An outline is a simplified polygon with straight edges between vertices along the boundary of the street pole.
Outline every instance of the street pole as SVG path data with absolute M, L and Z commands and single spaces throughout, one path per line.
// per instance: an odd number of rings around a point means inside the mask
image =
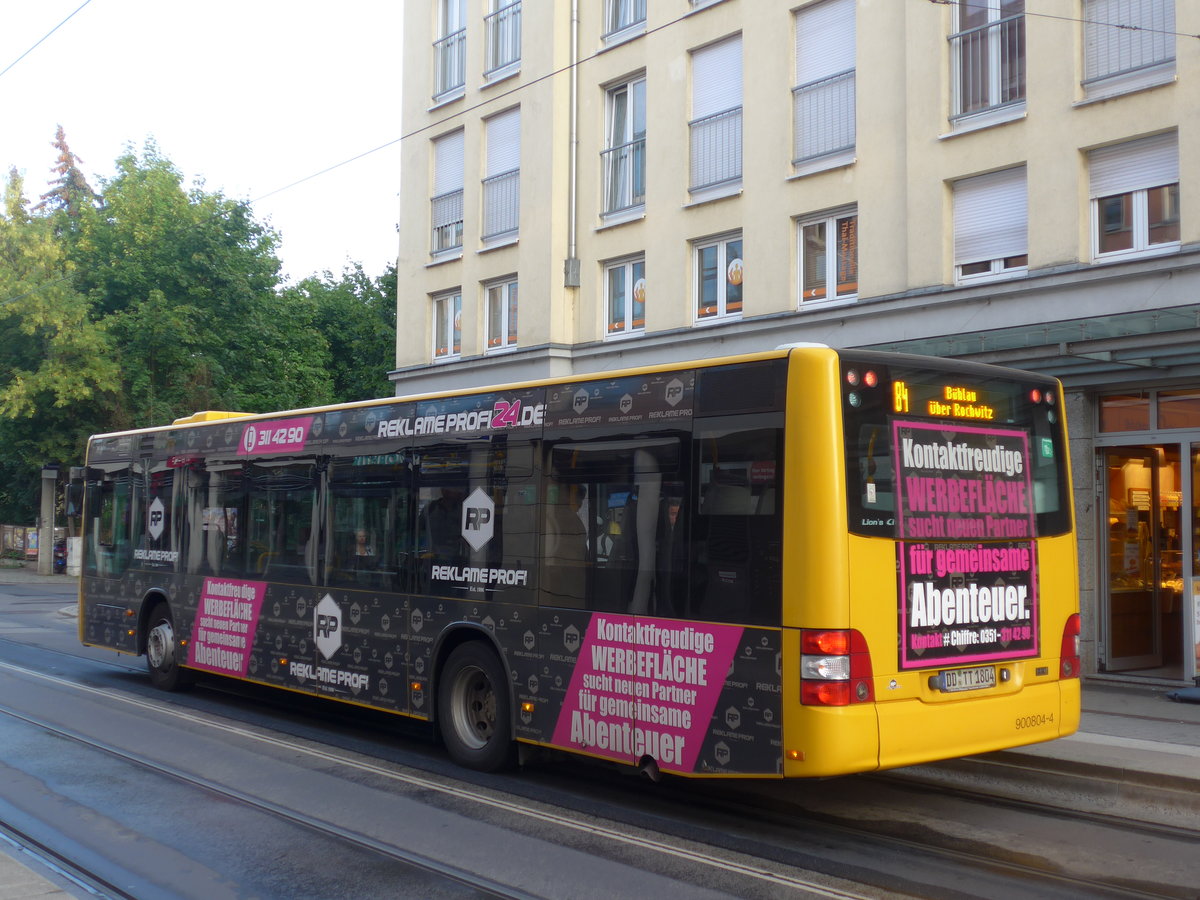
M 54 541 L 54 513 L 58 468 L 46 466 L 41 471 L 41 509 L 39 522 L 38 567 L 38 575 L 51 575 L 53 571 Z

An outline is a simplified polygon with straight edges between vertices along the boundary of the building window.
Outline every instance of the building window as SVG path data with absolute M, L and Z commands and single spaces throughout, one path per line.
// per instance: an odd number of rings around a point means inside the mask
M 433 331 L 434 345 L 433 354 L 435 359 L 445 359 L 459 356 L 461 352 L 461 332 L 462 300 L 460 290 L 434 298 L 434 316 Z
M 461 129 L 433 140 L 434 172 L 433 195 L 431 199 L 432 252 L 435 256 L 453 251 L 461 252 L 463 236 L 463 188 L 464 178 L 463 133 Z
M 744 265 L 742 250 L 742 238 L 740 233 L 694 244 L 694 261 L 696 302 L 695 309 L 697 322 L 740 316 L 742 312 Z
M 643 32 L 647 13 L 646 0 L 605 0 L 605 30 L 602 37 L 606 44 L 616 43 Z
M 1028 206 L 1025 166 L 1020 166 L 1001 171 L 959 180 L 953 183 L 954 253 L 956 279 L 959 283 L 1015 276 L 1028 272 Z
M 485 17 L 486 55 L 484 76 L 486 80 L 494 80 L 508 75 L 519 67 L 521 56 L 521 0 L 490 0 L 491 13 Z
M 486 158 L 486 176 L 483 182 L 483 239 L 487 241 L 514 236 L 518 232 L 520 205 L 520 108 L 514 108 L 485 120 Z
M 487 349 L 492 351 L 516 347 L 518 320 L 517 313 L 518 291 L 518 282 L 514 279 L 489 285 L 486 290 L 487 316 Z
M 1024 0 L 959 0 L 954 5 L 956 32 L 950 38 L 952 55 L 954 98 L 954 117 L 962 117 L 1025 100 L 1025 43 Z
M 434 102 L 443 102 L 462 94 L 465 84 L 465 0 L 438 0 L 438 38 L 434 44 L 435 71 Z
M 690 192 L 739 181 L 742 176 L 742 105 L 743 87 L 742 64 L 742 41 L 739 35 L 693 52 L 692 119 L 689 123 L 690 139 Z
M 606 214 L 645 204 L 646 83 L 644 78 L 637 79 L 609 89 L 607 93 L 608 127 L 608 148 L 601 153 L 604 174 L 605 205 L 603 210 Z
M 855 107 L 856 72 L 855 13 L 854 0 L 827 0 L 801 9 L 795 13 L 796 41 L 796 86 L 793 90 L 794 102 L 794 163 L 799 164 L 837 154 L 853 153 L 856 138 Z
M 1084 88 L 1089 100 L 1171 81 L 1175 71 L 1175 0 L 1084 0 Z
M 1089 174 L 1092 211 L 1093 259 L 1117 258 L 1175 250 L 1180 246 L 1179 164 L 1177 136 L 1175 131 L 1151 137 L 1089 151 Z
M 645 331 L 645 297 L 646 289 L 644 256 L 608 265 L 605 270 L 607 318 L 607 336 L 613 336 Z
M 857 258 L 857 214 L 852 210 L 832 214 L 800 223 L 799 269 L 801 280 L 801 304 L 832 299 L 849 299 L 855 297 L 858 291 Z

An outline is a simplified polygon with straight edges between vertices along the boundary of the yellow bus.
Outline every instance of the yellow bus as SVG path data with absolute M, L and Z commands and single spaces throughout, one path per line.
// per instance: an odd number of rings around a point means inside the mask
M 756 354 L 462 391 L 258 415 L 203 412 L 164 427 L 94 436 L 74 481 L 86 500 L 79 624 L 82 643 L 145 656 L 152 683 L 172 691 L 208 672 L 434 722 L 450 755 L 463 765 L 490 771 L 511 764 L 526 746 L 555 748 L 640 767 L 650 775 L 804 777 L 879 770 L 1041 741 L 1074 732 L 1079 718 L 1079 626 L 1075 543 L 1062 389 L 1052 378 L 964 362 L 796 345 Z

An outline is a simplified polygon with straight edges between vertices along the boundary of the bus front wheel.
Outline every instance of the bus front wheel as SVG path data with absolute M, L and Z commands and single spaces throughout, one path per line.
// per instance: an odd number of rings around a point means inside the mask
M 148 622 L 146 649 L 147 668 L 152 684 L 159 689 L 167 691 L 181 691 L 190 688 L 193 683 L 192 673 L 181 665 L 180 655 L 182 651 L 175 634 L 172 612 L 168 604 L 160 600 L 152 609 Z
M 451 758 L 460 765 L 482 771 L 496 771 L 509 767 L 515 758 L 515 747 L 511 732 L 511 704 L 505 668 L 495 652 L 479 641 L 469 641 L 452 650 L 441 675 L 438 688 L 438 717 L 441 735 Z

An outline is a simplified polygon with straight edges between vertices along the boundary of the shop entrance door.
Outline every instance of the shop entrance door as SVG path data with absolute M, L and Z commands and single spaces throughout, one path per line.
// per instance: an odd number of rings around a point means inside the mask
M 1163 664 L 1162 613 L 1177 602 L 1180 571 L 1180 505 L 1178 452 L 1157 447 L 1111 448 L 1105 451 L 1108 522 L 1108 561 L 1104 611 L 1106 672 L 1160 668 Z

